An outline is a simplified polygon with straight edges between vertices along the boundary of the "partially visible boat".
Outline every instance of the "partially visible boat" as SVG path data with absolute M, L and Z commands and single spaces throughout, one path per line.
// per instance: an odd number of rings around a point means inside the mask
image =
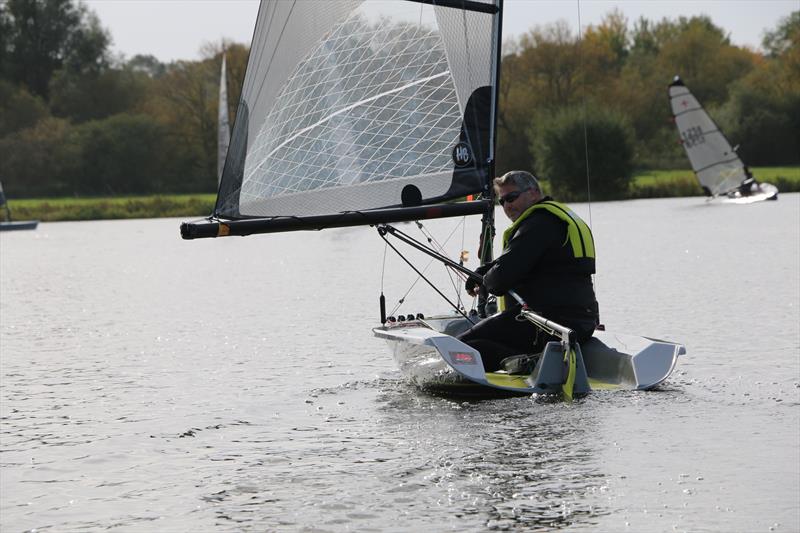
M 4 193 L 2 183 L 0 183 L 0 206 L 4 211 L 4 220 L 0 221 L 0 231 L 25 230 L 32 230 L 37 228 L 39 220 L 17 221 L 12 221 L 11 212 Z
M 680 135 L 680 141 L 686 152 L 699 183 L 710 200 L 718 198 L 725 202 L 738 203 L 751 203 L 766 200 L 777 200 L 779 190 L 773 184 L 757 182 L 747 166 L 742 161 L 721 130 L 686 86 L 679 76 L 675 76 L 674 80 L 669 86 L 669 97 L 674 120 Z

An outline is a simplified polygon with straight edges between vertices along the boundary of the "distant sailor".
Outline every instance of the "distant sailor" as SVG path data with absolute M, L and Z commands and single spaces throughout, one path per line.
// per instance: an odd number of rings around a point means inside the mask
M 551 338 L 528 321 L 517 320 L 520 305 L 505 293 L 512 289 L 537 313 L 574 330 L 580 343 L 590 338 L 599 322 L 599 313 L 591 276 L 595 271 L 595 254 L 593 238 L 590 229 L 570 208 L 543 195 L 537 179 L 527 171 L 511 171 L 496 179 L 494 185 L 501 205 L 512 224 L 503 234 L 503 254 L 494 261 L 478 268 L 477 273 L 484 275 L 485 288 L 491 293 L 500 296 L 502 312 L 483 320 L 459 336 L 461 340 L 480 351 L 486 371 L 500 370 L 502 360 L 512 355 L 539 352 Z M 480 286 L 471 278 L 466 285 L 467 292 L 475 297 Z
M 741 196 L 748 196 L 755 193 L 759 192 L 759 188 L 758 184 L 755 179 L 748 167 L 745 165 L 743 168 L 746 178 L 742 182 L 738 188 L 738 190 Z

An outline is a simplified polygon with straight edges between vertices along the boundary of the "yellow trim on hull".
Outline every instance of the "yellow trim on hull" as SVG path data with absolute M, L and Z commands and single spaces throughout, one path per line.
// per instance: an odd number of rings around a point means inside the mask
M 510 388 L 529 389 L 530 385 L 526 381 L 529 376 L 518 374 L 511 375 L 504 373 L 486 373 L 486 378 L 489 383 L 495 386 L 505 387 Z
M 511 375 L 504 373 L 494 373 L 490 372 L 486 374 L 487 382 L 494 386 L 524 390 L 532 387 L 527 383 L 528 375 L 515 374 Z M 608 383 L 589 378 L 589 383 L 592 390 L 618 390 L 624 388 L 618 384 Z

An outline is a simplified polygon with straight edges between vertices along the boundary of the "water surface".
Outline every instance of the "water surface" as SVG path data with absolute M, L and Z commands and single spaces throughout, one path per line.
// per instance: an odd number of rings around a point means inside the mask
M 710 205 L 694 197 L 574 205 L 593 225 L 598 253 L 596 287 L 607 329 L 684 342 L 688 352 L 669 381 L 657 392 L 600 392 L 570 404 L 536 397 L 469 402 L 426 395 L 403 382 L 383 342 L 372 337 L 381 286 L 391 308 L 403 297 L 401 312 L 446 313 L 446 305 L 388 250 L 372 227 L 181 242 L 175 219 L 40 224 L 38 231 L 0 234 L 0 527 L 4 531 L 46 530 L 203 531 L 477 531 L 515 529 L 529 531 L 800 531 L 800 194 L 784 194 L 779 201 L 744 206 Z M 457 219 L 424 223 L 453 257 L 462 247 L 475 252 L 479 221 Z M 431 265 L 426 272 L 444 286 L 450 283 L 440 267 Z M 403 224 L 404 231 L 419 237 L 416 225 Z M 498 232 L 507 225 L 498 211 Z

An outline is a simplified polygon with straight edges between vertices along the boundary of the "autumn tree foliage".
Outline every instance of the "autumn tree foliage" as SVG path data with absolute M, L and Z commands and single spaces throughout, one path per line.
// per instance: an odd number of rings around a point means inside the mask
M 11 196 L 103 195 L 213 191 L 216 186 L 216 124 L 220 68 L 223 51 L 227 56 L 231 118 L 235 113 L 248 52 L 245 46 L 224 41 L 206 46 L 203 60 L 165 64 L 150 56 L 112 58 L 108 50 L 110 37 L 87 7 L 71 0 L 10 0 L 0 3 L 0 178 Z
M 637 168 L 685 168 L 688 164 L 677 140 L 665 90 L 675 75 L 680 75 L 723 128 L 733 144 L 741 144 L 741 154 L 753 165 L 797 164 L 800 153 L 798 148 L 800 81 L 800 12 L 795 12 L 764 38 L 764 54 L 732 45 L 725 31 L 705 16 L 655 21 L 640 19 L 632 24 L 614 10 L 600 23 L 577 36 L 564 22 L 534 29 L 505 48 L 500 97 L 498 163 L 499 171 L 528 167 L 555 183 L 563 177 L 547 174 L 569 165 L 553 165 L 552 156 L 545 162 L 543 146 L 553 142 L 553 131 L 565 131 L 565 116 L 577 117 L 579 108 L 587 109 L 586 117 L 611 112 L 631 133 L 631 162 Z M 611 150 L 595 152 L 587 164 L 598 169 L 603 158 L 614 159 L 620 155 Z
M 587 163 L 593 198 L 623 195 L 631 168 L 687 168 L 671 117 L 665 88 L 676 74 L 685 80 L 750 165 L 800 164 L 800 10 L 766 33 L 761 51 L 734 46 L 724 30 L 705 17 L 630 21 L 614 10 L 598 24 L 577 34 L 565 22 L 533 27 L 526 35 L 504 42 L 498 117 L 497 173 L 517 168 L 534 170 L 570 198 L 584 194 Z M 0 0 L 0 177 L 9 196 L 97 195 L 175 192 L 213 192 L 216 187 L 216 129 L 219 74 L 223 52 L 227 56 L 229 115 L 234 120 L 248 56 L 247 46 L 224 41 L 207 44 L 200 60 L 163 63 L 153 56 L 115 57 L 108 51 L 112 37 L 87 6 L 74 0 Z

